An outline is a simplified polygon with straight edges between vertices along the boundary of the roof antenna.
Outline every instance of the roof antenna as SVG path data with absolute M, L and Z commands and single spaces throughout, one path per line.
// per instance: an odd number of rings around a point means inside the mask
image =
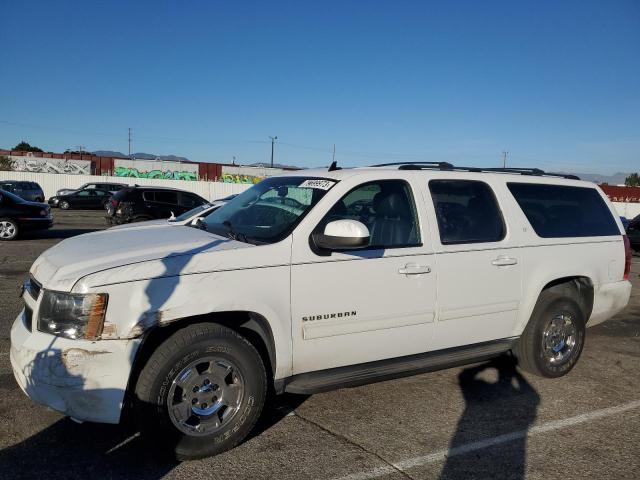
M 333 146 L 333 153 L 332 162 L 328 169 L 329 173 L 331 171 L 340 170 L 341 168 L 337 166 L 337 163 L 335 159 L 335 143 Z

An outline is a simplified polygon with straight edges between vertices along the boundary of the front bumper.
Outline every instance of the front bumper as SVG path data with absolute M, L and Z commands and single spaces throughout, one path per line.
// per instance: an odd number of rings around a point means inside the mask
M 64 339 L 40 332 L 35 329 L 35 321 L 31 332 L 27 326 L 27 318 L 24 311 L 16 318 L 11 331 L 10 360 L 15 378 L 22 390 L 33 400 L 78 420 L 105 423 L 119 423 L 121 412 L 133 359 L 139 345 L 139 340 L 112 340 L 90 341 Z

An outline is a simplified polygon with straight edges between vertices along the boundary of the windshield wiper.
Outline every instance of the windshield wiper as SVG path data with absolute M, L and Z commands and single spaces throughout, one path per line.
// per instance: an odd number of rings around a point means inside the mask
M 226 219 L 222 224 L 226 226 L 228 229 L 228 237 L 233 240 L 248 243 L 246 235 L 243 234 L 235 231 L 230 221 Z

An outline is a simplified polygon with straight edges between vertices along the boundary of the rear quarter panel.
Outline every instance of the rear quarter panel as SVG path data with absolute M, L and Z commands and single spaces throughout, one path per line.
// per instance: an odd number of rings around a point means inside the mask
M 622 281 L 623 277 L 625 257 L 622 234 L 613 236 L 563 238 L 543 238 L 538 236 L 510 192 L 506 187 L 506 202 L 512 202 L 514 215 L 513 222 L 521 231 L 523 264 L 523 297 L 518 321 L 513 335 L 520 335 L 527 325 L 540 294 L 547 284 L 562 278 L 579 276 L 589 278 L 594 289 L 594 312 L 602 296 L 606 294 L 608 285 Z M 594 188 L 602 196 L 617 224 L 620 232 L 624 231 L 621 222 L 610 201 L 598 187 L 591 183 L 579 181 L 562 181 L 562 185 Z M 536 178 L 532 183 L 558 184 L 558 180 L 546 178 Z

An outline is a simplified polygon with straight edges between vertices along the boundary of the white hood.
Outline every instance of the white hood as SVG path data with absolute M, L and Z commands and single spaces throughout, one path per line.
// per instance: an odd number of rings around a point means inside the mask
M 164 224 L 153 227 L 149 226 L 138 228 L 112 229 L 77 236 L 63 241 L 43 253 L 32 266 L 31 273 L 45 288 L 69 292 L 77 281 L 90 274 L 128 265 L 171 257 L 192 256 L 198 253 L 253 247 L 249 244 L 235 241 L 191 227 L 168 227 Z

